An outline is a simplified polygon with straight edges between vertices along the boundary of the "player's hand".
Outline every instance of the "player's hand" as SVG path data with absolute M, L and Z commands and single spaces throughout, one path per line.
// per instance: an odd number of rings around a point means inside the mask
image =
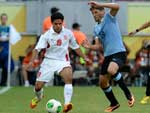
M 101 4 L 97 2 L 93 1 L 89 1 L 91 2 L 88 2 L 88 6 L 89 5 L 92 7 L 98 8 L 99 7 L 104 7 L 102 6 L 101 5 Z
M 88 49 L 90 49 L 90 45 L 91 46 L 89 41 L 87 39 L 83 41 L 82 46 Z
M 128 36 L 132 36 L 136 34 L 138 32 L 135 31 L 133 31 L 129 33 Z
M 92 64 L 92 60 L 87 57 L 85 57 L 84 60 L 90 64 Z

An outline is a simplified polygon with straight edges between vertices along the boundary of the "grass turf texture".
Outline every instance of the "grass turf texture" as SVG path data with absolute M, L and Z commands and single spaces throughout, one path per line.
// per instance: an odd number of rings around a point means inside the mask
M 32 87 L 28 88 L 20 87 L 15 87 L 13 88 L 12 88 L 7 92 L 1 95 L 0 96 L 0 113 L 47 113 L 47 111 L 45 109 L 46 103 L 49 99 L 54 98 L 62 102 L 63 104 L 63 87 L 48 87 L 44 88 L 44 94 L 45 92 L 44 98 L 34 110 L 33 108 L 33 110 L 29 108 L 29 104 L 31 100 L 34 96 L 33 89 Z M 104 113 L 104 109 L 109 105 L 109 103 L 106 99 L 102 91 L 97 87 L 75 87 L 74 90 L 74 95 L 72 101 L 74 105 L 74 107 L 72 111 L 68 113 Z M 117 87 L 114 87 L 113 89 L 116 96 L 121 105 L 120 108 L 113 112 L 114 113 L 149 113 L 150 109 L 149 106 L 150 104 L 144 105 L 142 105 L 139 103 L 144 94 L 145 90 L 145 88 L 144 87 L 140 88 L 138 87 L 134 87 L 130 88 L 134 94 L 136 99 L 136 103 L 134 107 L 133 108 L 129 108 L 127 104 L 127 101 L 124 95 L 121 90 Z

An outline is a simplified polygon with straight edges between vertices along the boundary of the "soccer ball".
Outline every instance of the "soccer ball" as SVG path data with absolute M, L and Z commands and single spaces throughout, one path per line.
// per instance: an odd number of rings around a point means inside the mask
M 58 100 L 52 99 L 50 99 L 46 104 L 46 109 L 48 112 L 49 113 L 60 113 L 62 109 L 62 105 L 61 104 Z

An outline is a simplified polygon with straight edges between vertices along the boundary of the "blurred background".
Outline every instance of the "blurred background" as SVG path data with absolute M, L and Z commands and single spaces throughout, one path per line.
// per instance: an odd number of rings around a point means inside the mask
M 89 0 L 0 0 L 0 14 L 5 13 L 8 15 L 8 25 L 12 24 L 21 35 L 22 39 L 16 44 L 11 46 L 11 53 L 15 64 L 13 72 L 11 73 L 9 81 L 11 86 L 17 86 L 19 85 L 27 87 L 33 85 L 34 85 L 36 76 L 39 67 L 40 57 L 35 65 L 36 65 L 34 69 L 29 71 L 25 69 L 25 59 L 28 54 L 33 50 L 34 46 L 39 35 L 43 34 L 43 22 L 45 18 L 50 16 L 51 8 L 55 7 L 59 9 L 59 11 L 63 13 L 65 18 L 65 27 L 72 29 L 72 25 L 75 23 L 79 24 L 80 29 L 93 44 L 93 28 L 95 24 L 94 20 L 90 12 L 87 4 Z M 150 20 L 150 14 L 149 16 L 150 8 L 150 0 L 96 0 L 101 2 L 116 2 L 120 4 L 120 10 L 117 16 L 119 23 L 121 33 L 125 44 L 128 51 L 128 59 L 126 64 L 121 70 L 124 76 L 126 83 L 130 86 L 144 86 L 146 83 L 146 75 L 149 74 L 150 55 L 149 48 L 147 48 L 147 45 L 150 45 L 149 40 L 150 42 L 150 28 L 146 29 L 140 32 L 136 35 L 132 37 L 128 37 L 128 33 L 134 30 L 140 26 L 144 23 Z M 89 64 L 81 60 L 74 52 L 75 51 L 70 51 L 71 62 L 73 67 L 74 74 L 73 75 L 74 81 L 74 85 L 98 85 L 98 79 L 99 71 L 101 67 L 101 63 L 103 62 L 103 51 L 97 51 L 97 52 L 86 50 L 81 47 L 84 53 L 88 55 L 92 59 L 93 63 Z M 63 80 L 56 75 L 54 77 L 54 81 L 51 81 L 48 85 L 63 85 Z M 3 75 L 0 73 L 0 81 Z M 112 80 L 111 84 L 116 85 Z M 3 84 L 0 86 L 4 86 L 7 84 Z M 0 72 L 3 70 L 0 67 Z

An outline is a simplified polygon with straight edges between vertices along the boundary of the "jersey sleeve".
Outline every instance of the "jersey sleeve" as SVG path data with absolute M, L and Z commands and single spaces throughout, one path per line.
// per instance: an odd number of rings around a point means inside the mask
M 115 21 L 116 20 L 116 16 L 113 16 L 109 13 L 111 12 L 107 12 L 105 16 L 105 20 L 108 21 L 108 19 L 112 21 Z
M 78 45 L 74 36 L 72 32 L 70 34 L 69 47 L 73 49 L 75 49 L 79 48 L 79 45 Z
M 43 49 L 47 47 L 47 43 L 46 36 L 45 35 L 41 35 L 41 36 L 35 48 L 37 50 L 40 52 L 42 48 Z

